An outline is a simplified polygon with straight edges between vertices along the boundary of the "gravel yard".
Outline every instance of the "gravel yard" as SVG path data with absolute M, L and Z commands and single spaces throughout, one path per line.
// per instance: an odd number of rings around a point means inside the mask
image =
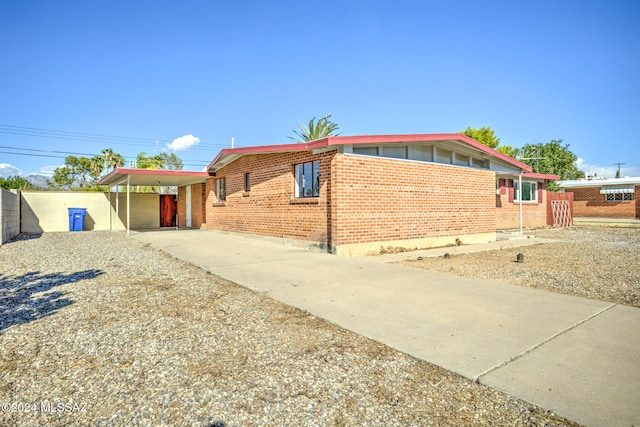
M 22 236 L 0 248 L 0 424 L 21 426 L 44 425 L 197 425 L 206 426 L 273 425 L 418 425 L 557 426 L 574 424 L 537 407 L 414 358 L 224 280 L 117 233 L 108 232 L 46 233 L 41 236 Z M 529 247 L 525 265 L 508 264 L 510 268 L 528 268 L 537 262 Z M 625 254 L 628 262 L 639 246 L 630 235 L 627 243 L 636 249 Z M 564 264 L 571 254 L 559 249 Z M 611 258 L 607 258 L 608 273 L 614 270 Z M 627 280 L 637 283 L 637 273 Z
M 466 254 L 456 255 L 448 259 L 442 257 L 402 262 L 404 265 L 473 278 L 492 280 L 505 284 L 532 287 L 572 295 L 640 307 L 640 227 L 607 227 L 582 226 L 571 229 L 540 229 L 530 232 L 537 237 L 558 239 L 552 243 Z M 524 263 L 515 262 L 518 253 L 524 254 Z

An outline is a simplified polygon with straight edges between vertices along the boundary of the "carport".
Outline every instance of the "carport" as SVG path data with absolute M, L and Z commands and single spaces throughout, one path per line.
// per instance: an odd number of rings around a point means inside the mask
M 118 231 L 119 205 L 119 198 L 120 186 L 126 186 L 127 199 L 126 208 L 126 230 L 128 235 L 130 231 L 130 190 L 131 186 L 174 186 L 176 187 L 189 186 L 193 184 L 204 183 L 209 176 L 208 172 L 173 170 L 140 169 L 134 168 L 115 168 L 114 170 L 100 179 L 98 184 L 108 186 L 109 190 L 109 199 L 110 219 L 111 217 L 111 197 L 112 189 L 115 188 L 116 198 L 116 231 Z M 176 219 L 176 229 L 179 223 Z

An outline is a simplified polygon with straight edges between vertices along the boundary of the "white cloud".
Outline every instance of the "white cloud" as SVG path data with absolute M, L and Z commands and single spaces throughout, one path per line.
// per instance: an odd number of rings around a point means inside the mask
M 171 142 L 173 143 L 167 144 L 167 148 L 176 151 L 186 150 L 194 146 L 199 144 L 200 139 L 190 134 L 176 138 Z
M 4 177 L 4 178 L 12 176 L 21 176 L 23 172 L 21 170 L 10 164 L 2 163 L 0 163 L 0 177 Z
M 39 174 L 44 175 L 50 177 L 52 177 L 54 173 L 54 170 L 58 168 L 64 166 L 62 165 L 57 166 L 53 165 L 54 166 L 46 166 L 41 168 L 39 172 Z
M 577 167 L 589 175 L 592 176 L 596 175 L 603 178 L 613 178 L 616 176 L 617 166 L 613 165 L 608 166 L 596 165 L 585 163 L 584 159 L 578 158 L 576 162 Z M 633 177 L 640 176 L 640 168 L 634 166 L 628 167 L 621 165 L 620 172 L 620 176 L 624 177 L 628 176 Z

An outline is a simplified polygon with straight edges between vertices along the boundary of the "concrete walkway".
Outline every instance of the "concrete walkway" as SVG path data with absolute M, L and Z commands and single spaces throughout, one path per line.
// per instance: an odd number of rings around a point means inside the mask
M 195 230 L 133 232 L 132 237 L 253 290 L 326 319 L 359 334 L 372 338 L 413 356 L 430 362 L 584 424 L 596 426 L 640 426 L 640 309 L 515 286 L 508 286 L 472 279 L 463 278 L 387 263 L 395 257 L 346 258 L 219 232 Z M 497 241 L 494 245 L 514 244 Z

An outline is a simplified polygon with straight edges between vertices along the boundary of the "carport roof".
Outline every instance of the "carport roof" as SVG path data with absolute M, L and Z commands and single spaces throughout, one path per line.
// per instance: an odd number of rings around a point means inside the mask
M 121 185 L 123 180 L 129 179 L 129 185 L 144 186 L 182 186 L 205 182 L 206 179 L 210 176 L 208 172 L 173 170 L 139 169 L 135 168 L 115 168 L 114 170 L 100 179 L 98 184 L 108 186 Z

